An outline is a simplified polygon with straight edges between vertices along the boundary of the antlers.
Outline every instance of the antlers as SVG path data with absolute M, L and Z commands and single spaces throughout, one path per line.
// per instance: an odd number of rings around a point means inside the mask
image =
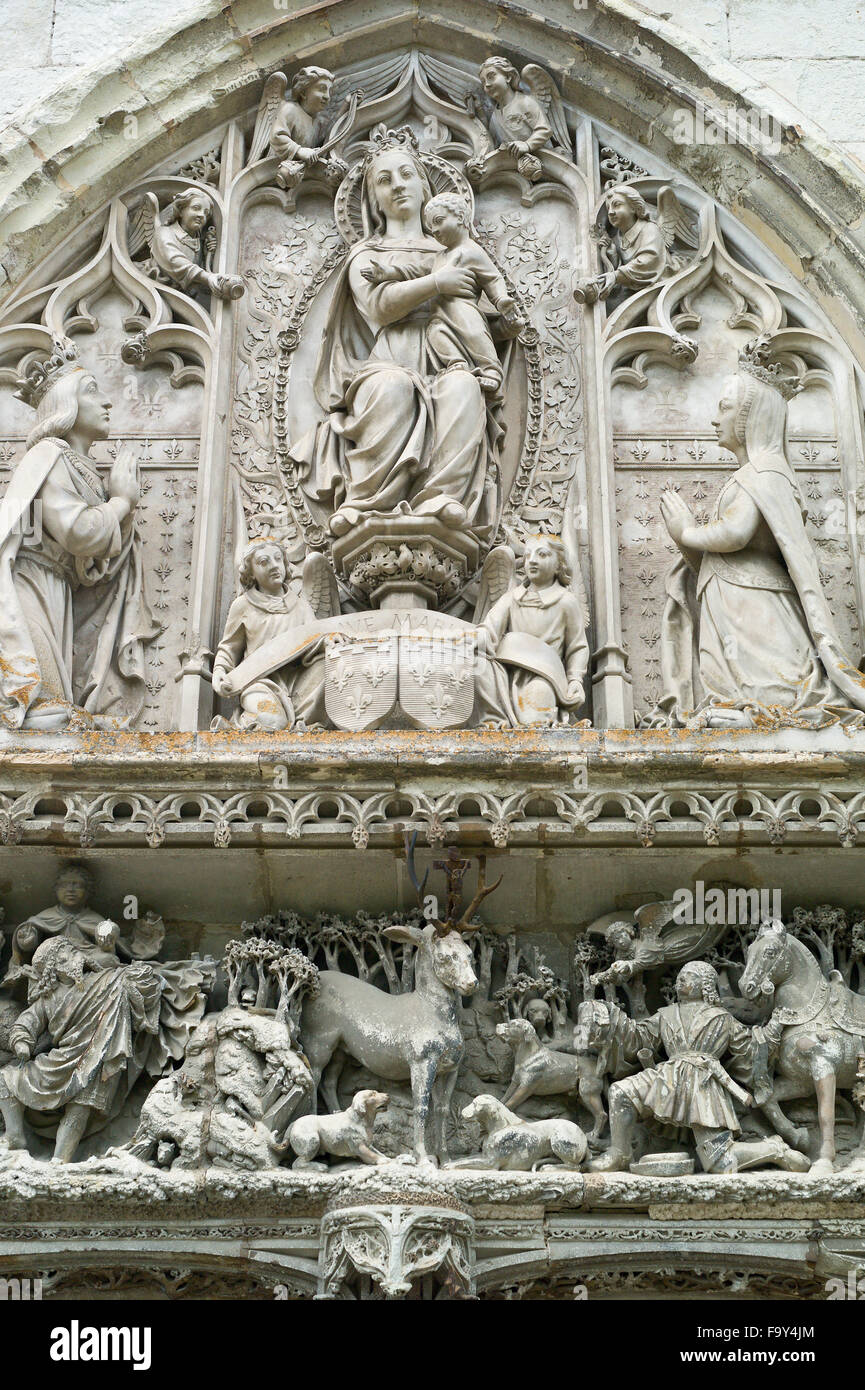
M 414 858 L 417 832 L 410 834 L 406 831 L 404 838 L 408 874 L 418 896 L 419 902 L 422 902 L 424 888 L 428 879 L 429 869 L 425 873 L 422 881 L 418 880 Z
M 446 861 L 437 861 L 435 867 L 441 868 L 448 878 L 448 909 L 444 920 L 437 917 L 430 919 L 438 935 L 443 936 L 452 931 L 467 934 L 478 929 L 479 924 L 472 924 L 471 920 L 481 902 L 498 888 L 502 881 L 503 875 L 490 886 L 486 886 L 486 855 L 478 855 L 478 878 L 476 892 L 468 907 L 461 917 L 457 916 L 462 903 L 461 883 L 469 861 L 459 859 L 458 851 L 452 848 Z M 418 879 L 414 858 L 417 832 L 405 835 L 406 860 L 409 876 L 422 905 L 424 889 L 429 875 L 428 868 L 422 880 Z
M 468 908 L 459 922 L 445 924 L 448 929 L 454 929 L 464 933 L 470 932 L 478 929 L 477 925 L 471 925 L 471 919 L 480 903 L 500 886 L 503 879 L 503 875 L 494 883 L 488 887 L 485 885 L 486 855 L 478 855 L 478 879 L 476 893 Z

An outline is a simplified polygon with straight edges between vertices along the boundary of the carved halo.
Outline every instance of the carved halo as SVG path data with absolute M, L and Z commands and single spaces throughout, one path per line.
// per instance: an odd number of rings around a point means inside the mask
M 424 169 L 435 194 L 456 193 L 464 198 L 474 215 L 474 197 L 469 183 L 461 172 L 438 156 L 420 151 L 408 126 L 399 132 L 387 131 L 381 126 L 373 134 L 366 157 L 356 162 L 342 181 L 337 191 L 334 206 L 334 216 L 339 232 L 347 244 L 352 245 L 366 236 L 362 214 L 362 195 L 363 179 L 370 160 L 375 154 L 391 145 L 412 143 L 412 153 Z

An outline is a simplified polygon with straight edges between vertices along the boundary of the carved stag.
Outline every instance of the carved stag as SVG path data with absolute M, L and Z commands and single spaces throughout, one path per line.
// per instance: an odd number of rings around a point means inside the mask
M 449 899 L 449 910 L 443 921 L 435 917 L 424 927 L 401 925 L 385 928 L 385 936 L 416 948 L 413 991 L 393 996 L 356 977 L 329 970 L 320 972 L 318 997 L 305 1001 L 301 1026 L 305 1049 L 317 1086 L 320 1081 L 324 1100 L 331 1113 L 340 1110 L 337 1087 L 346 1054 L 385 1080 L 411 1080 L 413 1113 L 413 1147 L 418 1162 L 429 1162 L 426 1141 L 430 1102 L 435 1099 L 433 1152 L 441 1161 L 447 1158 L 447 1121 L 464 1045 L 459 1019 L 460 996 L 472 994 L 478 984 L 471 948 L 464 936 L 478 928 L 471 921 L 478 906 L 499 884 L 485 885 L 485 857 L 478 857 L 478 888 L 466 912 L 456 920 L 456 898 Z M 416 887 L 420 889 L 409 849 L 409 870 Z

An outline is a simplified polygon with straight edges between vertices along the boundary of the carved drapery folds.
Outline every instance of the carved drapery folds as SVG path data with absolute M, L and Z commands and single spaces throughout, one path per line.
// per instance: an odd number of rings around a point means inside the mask
M 407 52 L 341 71 L 314 64 L 268 77 L 255 110 L 122 194 L 78 241 L 6 300 L 0 324 L 0 389 L 7 390 L 62 338 L 70 339 L 114 406 L 109 439 L 76 439 L 84 468 L 112 495 L 106 467 L 125 445 L 139 461 L 135 521 L 143 595 L 133 633 L 117 637 L 122 679 L 138 681 L 139 697 L 125 700 L 86 673 L 94 641 L 78 579 L 45 609 L 36 647 L 58 645 L 82 677 L 56 680 L 38 652 L 18 682 L 27 728 L 50 728 L 58 693 L 72 711 L 146 731 L 230 727 L 245 731 L 560 727 L 586 720 L 603 727 L 666 725 L 716 727 L 720 717 L 752 729 L 849 722 L 859 706 L 849 673 L 859 660 L 863 593 L 856 500 L 863 476 L 862 413 L 851 355 L 771 257 L 694 186 L 617 151 L 542 66 L 491 53 L 479 68 L 432 53 Z M 737 561 L 739 580 L 707 577 L 747 494 L 710 423 L 747 342 L 760 338 L 764 355 L 800 387 L 790 402 L 785 461 L 789 505 L 804 516 L 790 547 L 778 546 L 779 472 L 765 465 L 766 438 L 744 441 L 747 464 L 767 479 Z M 760 606 L 786 607 L 795 659 L 780 684 L 760 660 L 729 656 Z M 678 594 L 669 494 L 686 503 L 701 534 L 689 551 L 695 597 Z M 16 403 L 3 459 L 35 477 L 30 502 L 44 504 L 39 460 L 26 451 L 34 420 Z M 524 570 L 538 534 L 563 548 L 568 581 Z M 276 579 L 251 577 L 250 542 L 279 547 Z M 118 610 L 123 580 L 116 564 L 97 578 L 94 601 Z M 57 564 L 76 552 L 49 506 L 43 517 Z M 23 593 L 26 577 L 11 545 L 9 592 Z M 61 441 L 77 428 L 53 424 Z
M 347 42 L 266 50 L 233 89 L 219 89 L 193 143 L 129 161 L 100 210 L 80 194 L 82 223 L 5 297 L 0 314 L 0 843 L 7 914 L 0 956 L 0 1270 L 64 1289 L 363 1300 L 706 1293 L 814 1297 L 865 1268 L 865 1235 L 854 1213 L 865 1197 L 865 943 L 855 864 L 864 836 L 861 522 L 865 462 L 860 364 L 804 288 L 816 273 L 783 247 L 731 215 L 632 127 L 582 100 L 576 70 L 526 49 L 391 50 L 364 62 Z M 721 903 L 698 896 L 698 875 L 725 872 L 735 858 L 742 884 L 784 878 L 784 910 L 719 878 Z M 74 865 L 50 892 L 54 857 L 85 853 L 96 878 Z M 683 882 L 701 909 L 680 915 Z
M 375 1278 L 394 1282 L 413 1184 L 428 1182 L 432 1161 L 457 1179 L 475 1172 L 625 1173 L 659 1179 L 701 1171 L 730 1175 L 775 1166 L 792 1175 L 860 1174 L 865 1162 L 862 1134 L 865 937 L 860 911 L 825 905 L 777 913 L 781 896 L 718 881 L 598 918 L 550 956 L 524 932 L 497 923 L 494 894 L 504 880 L 488 881 L 484 855 L 474 863 L 452 849 L 420 878 L 409 839 L 406 866 L 425 910 L 307 917 L 288 909 L 243 923 L 217 960 L 206 954 L 162 962 L 170 920 L 137 904 L 120 926 L 90 905 L 99 885 L 83 863 L 61 869 L 52 906 L 39 905 L 11 927 L 2 990 L 0 1107 L 5 1123 L 4 1166 L 80 1159 L 98 1174 L 218 1168 L 249 1173 L 292 1168 L 299 1181 L 366 1172 L 366 1197 L 348 1205 L 369 1208 L 380 1170 L 394 1189 L 386 1214 L 335 1220 L 334 1248 L 322 1278 L 330 1293 L 361 1267 L 346 1229 L 363 1228 L 362 1244 L 378 1252 Z M 428 1270 L 446 1263 L 447 1241 Z

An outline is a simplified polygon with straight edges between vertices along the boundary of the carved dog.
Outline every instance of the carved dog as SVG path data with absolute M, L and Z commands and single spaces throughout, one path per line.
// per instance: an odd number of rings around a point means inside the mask
M 532 1025 L 526 1019 L 512 1019 L 497 1025 L 496 1034 L 513 1048 L 515 1055 L 513 1077 L 503 1100 L 503 1105 L 516 1107 L 531 1096 L 566 1095 L 578 1096 L 594 1117 L 595 1122 L 589 1137 L 591 1144 L 599 1140 L 607 1119 L 602 1101 L 603 1079 L 596 1068 L 596 1059 L 588 1055 L 573 1055 L 549 1049 L 540 1042 Z
M 293 1165 L 295 1169 L 314 1167 L 321 1170 L 325 1165 L 312 1162 L 318 1154 L 328 1154 L 341 1158 L 356 1158 L 368 1164 L 377 1164 L 387 1161 L 386 1156 L 373 1147 L 372 1138 L 375 1115 L 390 1102 L 387 1094 L 364 1088 L 356 1093 L 348 1109 L 327 1116 L 309 1115 L 296 1120 L 289 1129 L 288 1140 L 296 1155 Z
M 569 1120 L 558 1118 L 531 1122 L 523 1120 L 492 1095 L 482 1094 L 461 1111 L 463 1120 L 478 1122 L 484 1136 L 480 1154 L 464 1159 L 455 1160 L 451 1166 L 515 1171 L 526 1171 L 534 1168 L 547 1159 L 558 1159 L 565 1168 L 578 1169 L 587 1154 L 587 1138 L 581 1128 Z

